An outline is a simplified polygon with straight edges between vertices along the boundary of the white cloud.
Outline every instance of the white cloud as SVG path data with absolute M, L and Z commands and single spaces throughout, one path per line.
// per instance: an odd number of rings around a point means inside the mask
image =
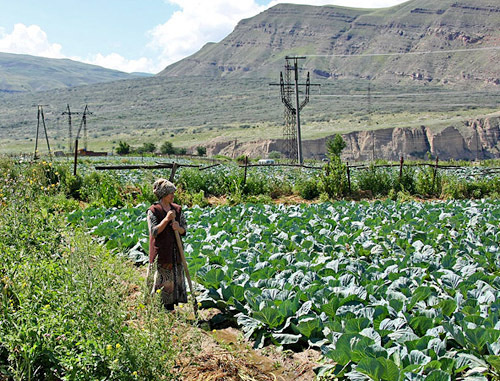
M 27 54 L 52 58 L 62 58 L 65 56 L 61 53 L 62 45 L 55 43 L 50 43 L 45 32 L 37 25 L 33 25 L 27 26 L 20 23 L 15 25 L 12 33 L 6 34 L 4 30 L 0 31 L 0 51 L 8 53 Z
M 177 11 L 164 23 L 150 31 L 151 41 L 147 47 L 160 51 L 157 64 L 158 71 L 170 64 L 178 61 L 196 52 L 208 42 L 218 42 L 230 33 L 241 19 L 251 17 L 266 9 L 279 3 L 296 3 L 314 5 L 337 5 L 368 8 L 387 7 L 401 3 L 404 0 L 291 0 L 281 1 L 273 0 L 266 6 L 260 6 L 253 0 L 164 0 L 181 8 Z
M 89 59 L 82 60 L 77 58 L 73 58 L 73 59 L 87 63 L 96 65 L 129 73 L 136 72 L 153 72 L 158 71 L 151 59 L 143 57 L 135 60 L 129 60 L 120 55 L 116 53 L 112 53 L 107 55 L 103 55 L 99 53 Z
M 265 8 L 257 4 L 252 0 L 212 0 L 208 1 L 194 0 L 167 0 L 172 4 L 176 5 L 181 9 L 173 14 L 169 20 L 150 31 L 152 39 L 149 46 L 160 51 L 159 66 L 162 68 L 187 56 L 197 51 L 207 42 L 218 42 L 230 33 L 241 19 L 253 16 Z
M 154 65 L 151 59 L 143 58 L 128 60 L 115 52 L 107 55 L 97 54 L 87 59 L 83 59 L 75 56 L 69 57 L 62 53 L 62 45 L 49 42 L 47 35 L 38 25 L 33 25 L 27 26 L 20 23 L 14 26 L 12 33 L 6 33 L 4 28 L 0 28 L 0 52 L 19 54 L 26 54 L 50 58 L 69 58 L 73 60 L 96 65 L 126 72 L 149 72 L 160 71 Z

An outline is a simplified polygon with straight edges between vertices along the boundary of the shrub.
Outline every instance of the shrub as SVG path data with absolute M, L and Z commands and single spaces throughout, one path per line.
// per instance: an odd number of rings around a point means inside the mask
M 268 158 L 271 159 L 280 159 L 282 155 L 281 152 L 277 151 L 271 151 L 270 153 L 269 151 Z
M 120 140 L 117 149 L 116 148 L 116 153 L 121 155 L 130 153 L 130 151 L 131 149 L 129 144 L 125 142 L 121 141 Z
M 416 188 L 416 192 L 421 195 L 430 197 L 435 196 L 439 196 L 442 191 L 442 179 L 441 175 L 438 170 L 433 167 L 425 167 L 421 168 L 417 175 Z
M 137 152 L 140 153 L 153 153 L 156 149 L 156 145 L 153 143 L 143 143 L 143 145 L 137 149 Z
M 307 200 L 311 200 L 315 199 L 320 196 L 320 191 L 318 187 L 318 181 L 314 178 L 305 178 L 307 179 L 302 179 L 297 182 L 295 186 L 295 191 L 303 198 Z
M 369 169 L 365 170 L 361 170 L 358 177 L 357 184 L 358 188 L 362 191 L 371 191 L 372 195 L 377 196 L 387 196 L 392 188 L 392 179 L 390 173 L 386 169 L 382 168 L 378 168 L 373 165 L 371 165 Z
M 403 172 L 401 178 L 398 173 L 397 177 L 394 183 L 393 189 L 397 192 L 402 191 L 411 194 L 416 194 L 416 185 L 415 172 L 414 168 L 406 166 L 407 167 L 403 167 Z
M 347 194 L 348 190 L 347 165 L 341 161 L 340 156 L 332 156 L 326 165 L 324 171 L 320 175 L 320 179 L 318 185 L 318 189 L 320 193 L 326 193 L 331 198 L 339 198 Z
M 205 156 L 207 152 L 207 151 L 206 147 L 201 146 L 197 146 L 199 147 L 196 147 L 197 155 L 200 156 Z
M 163 154 L 174 154 L 175 152 L 175 150 L 172 143 L 168 141 L 166 141 L 161 145 L 160 150 L 160 152 Z

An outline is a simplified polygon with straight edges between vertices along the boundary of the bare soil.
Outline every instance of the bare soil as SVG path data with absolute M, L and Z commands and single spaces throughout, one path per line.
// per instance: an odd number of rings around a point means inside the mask
M 254 343 L 245 339 L 243 333 L 235 327 L 216 329 L 210 326 L 211 319 L 221 312 L 216 309 L 198 310 L 198 320 L 195 319 L 192 306 L 185 304 L 176 307 L 175 313 L 168 312 L 176 322 L 176 335 L 182 341 L 176 344 L 181 350 L 182 357 L 178 358 L 176 368 L 180 379 L 184 381 L 309 381 L 315 380 L 314 368 L 318 367 L 321 353 L 312 349 L 307 349 L 301 352 L 295 352 L 271 345 L 258 349 L 253 348 Z M 142 298 L 142 294 L 138 285 L 128 284 L 129 299 L 132 305 L 137 304 L 137 298 Z M 145 280 L 146 268 L 142 267 L 138 269 Z M 137 321 L 133 325 L 140 326 L 142 321 Z
M 283 350 L 274 346 L 268 346 L 262 349 L 253 349 L 253 343 L 245 339 L 241 331 L 232 327 L 216 330 L 205 330 L 199 327 L 191 326 L 192 334 L 201 335 L 199 352 L 193 356 L 179 360 L 179 373 L 183 380 L 192 381 L 224 381 L 229 380 L 240 381 L 307 381 L 315 379 L 314 368 L 318 366 L 318 361 L 321 356 L 319 352 L 311 349 L 298 353 Z M 217 310 L 200 311 L 201 319 L 205 319 L 218 312 Z

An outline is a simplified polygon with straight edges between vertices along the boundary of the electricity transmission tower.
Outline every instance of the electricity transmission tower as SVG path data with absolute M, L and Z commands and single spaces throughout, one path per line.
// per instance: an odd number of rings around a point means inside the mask
M 307 74 L 307 79 L 305 84 L 299 84 L 298 79 L 298 60 L 307 58 L 305 57 L 296 57 L 286 56 L 285 75 L 280 71 L 280 89 L 281 99 L 285 106 L 284 111 L 284 125 L 283 134 L 285 142 L 285 155 L 293 161 L 297 160 L 299 164 L 303 164 L 303 157 L 300 118 L 300 112 L 309 101 L 310 87 L 310 73 Z M 299 86 L 305 85 L 305 98 L 300 104 L 299 100 Z M 294 79 L 292 83 L 292 71 Z
M 37 126 L 35 143 L 34 160 L 38 160 L 38 140 L 40 125 L 40 119 L 41 119 L 43 126 L 44 129 L 47 146 L 49 153 L 50 157 L 52 157 L 47 131 L 46 127 L 44 114 L 43 109 L 43 105 L 38 104 L 37 107 L 38 112 L 37 113 Z
M 86 116 L 93 113 L 88 111 L 88 105 L 85 106 L 84 112 L 72 112 L 70 108 L 69 104 L 67 104 L 67 111 L 62 112 L 62 115 L 68 115 L 68 125 L 69 133 L 68 137 L 69 141 L 69 152 L 73 152 L 74 150 L 72 132 L 72 120 L 71 115 L 82 115 L 82 119 L 76 140 L 78 141 L 80 131 L 83 124 L 84 132 L 84 149 L 87 150 L 88 137 L 86 121 Z

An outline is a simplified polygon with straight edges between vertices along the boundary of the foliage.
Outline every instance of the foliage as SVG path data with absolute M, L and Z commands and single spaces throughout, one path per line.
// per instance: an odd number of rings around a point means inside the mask
M 271 159 L 280 159 L 282 157 L 282 153 L 278 151 L 271 151 L 270 153 L 269 151 L 268 158 Z
M 482 178 L 480 179 L 469 181 L 465 179 L 460 179 L 454 176 L 446 176 L 442 181 L 442 196 L 447 198 L 456 199 L 469 199 L 486 197 L 492 194 L 500 194 L 500 177 L 490 180 Z
M 15 380 L 41 379 L 48 380 L 81 380 L 98 379 L 121 380 L 150 379 L 175 379 L 174 366 L 180 351 L 176 338 L 180 331 L 173 324 L 173 320 L 159 308 L 160 302 L 156 295 L 148 304 L 144 298 L 146 290 L 141 287 L 144 283 L 130 263 L 125 262 L 97 243 L 79 228 L 69 229 L 64 212 L 78 204 L 67 199 L 60 185 L 46 185 L 59 170 L 52 170 L 49 162 L 26 165 L 7 162 L 0 165 L 0 234 L 2 238 L 0 242 L 0 378 Z M 130 299 L 129 290 L 137 290 L 140 297 Z M 35 173 L 45 173 L 44 177 L 33 177 Z
M 320 193 L 317 180 L 313 178 L 306 178 L 304 179 L 300 179 L 296 184 L 294 189 L 301 197 L 307 200 L 313 200 L 319 197 Z
M 201 146 L 197 146 L 199 147 L 196 147 L 197 155 L 200 156 L 206 156 L 207 151 L 206 147 Z
M 442 189 L 442 176 L 440 172 L 434 168 L 429 166 L 419 171 L 417 175 L 416 188 L 416 192 L 421 195 L 426 196 L 440 196 Z
M 131 148 L 129 144 L 128 143 L 123 141 L 119 141 L 118 146 L 116 149 L 116 153 L 122 155 L 123 155 L 127 154 L 131 152 Z
M 327 156 L 331 159 L 331 158 L 336 156 L 340 156 L 342 151 L 346 146 L 346 142 L 345 142 L 340 134 L 335 134 L 334 138 L 331 138 L 326 141 Z
M 391 175 L 388 171 L 383 168 L 376 167 L 372 164 L 369 169 L 360 172 L 357 178 L 357 187 L 361 190 L 369 190 L 375 196 L 386 196 L 393 187 L 393 181 Z
M 156 148 L 156 145 L 153 143 L 148 142 L 150 143 L 145 142 L 143 145 L 138 148 L 137 148 L 136 152 L 141 153 L 151 153 L 155 152 Z
M 168 141 L 166 141 L 161 145 L 160 150 L 160 152 L 163 154 L 175 154 L 175 152 L 176 152 L 172 142 Z
M 330 161 L 324 165 L 324 171 L 320 173 L 318 188 L 321 193 L 326 193 L 330 198 L 335 199 L 341 198 L 348 193 L 347 165 L 341 160 L 340 156 L 334 156 L 336 155 L 330 157 Z

